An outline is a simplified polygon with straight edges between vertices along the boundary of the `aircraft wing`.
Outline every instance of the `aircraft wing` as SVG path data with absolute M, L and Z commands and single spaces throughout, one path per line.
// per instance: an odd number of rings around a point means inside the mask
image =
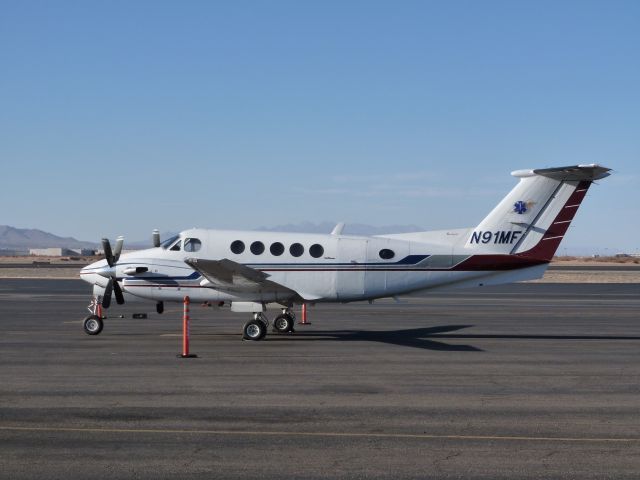
M 205 277 L 215 288 L 231 292 L 243 292 L 276 291 L 292 296 L 298 296 L 298 293 L 278 283 L 268 280 L 269 275 L 265 273 L 246 266 L 228 259 L 214 260 L 187 258 L 184 262 Z

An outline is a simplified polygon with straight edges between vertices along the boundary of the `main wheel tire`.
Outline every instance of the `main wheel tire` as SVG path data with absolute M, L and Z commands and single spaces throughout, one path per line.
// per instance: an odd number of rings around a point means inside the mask
M 273 324 L 273 328 L 275 332 L 281 333 L 285 333 L 292 332 L 294 328 L 294 323 L 293 319 L 290 315 L 286 314 L 281 314 L 274 319 Z
M 85 318 L 83 322 L 83 327 L 85 332 L 89 335 L 96 335 L 100 334 L 103 329 L 103 322 L 101 318 L 96 315 L 90 315 Z
M 244 325 L 243 330 L 243 339 L 248 340 L 257 341 L 262 339 L 266 334 L 266 325 L 262 321 L 254 319 L 249 321 Z

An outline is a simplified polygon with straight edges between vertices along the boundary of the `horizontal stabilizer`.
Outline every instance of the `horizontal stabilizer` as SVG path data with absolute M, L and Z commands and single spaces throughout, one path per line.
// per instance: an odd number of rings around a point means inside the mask
M 610 175 L 609 173 L 610 169 L 596 164 L 592 164 L 588 165 L 583 165 L 533 170 L 536 174 L 553 178 L 557 180 L 570 181 L 583 181 L 587 180 L 592 181 L 604 178 Z
M 609 176 L 610 169 L 596 164 L 591 164 L 587 165 L 578 165 L 570 166 L 528 170 L 520 170 L 512 172 L 512 175 L 518 177 L 526 177 L 538 175 L 561 181 L 592 181 L 601 179 Z

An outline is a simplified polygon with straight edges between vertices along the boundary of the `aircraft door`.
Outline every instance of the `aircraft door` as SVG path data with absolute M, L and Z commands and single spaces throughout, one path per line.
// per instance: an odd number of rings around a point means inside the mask
M 364 239 L 340 238 L 338 242 L 337 261 L 339 264 L 336 279 L 336 294 L 338 299 L 346 301 L 359 299 L 363 296 L 365 289 L 365 272 L 366 252 L 368 240 Z
M 387 272 L 375 267 L 384 266 L 383 262 L 379 254 L 382 249 L 389 247 L 389 240 L 375 239 L 368 242 L 367 249 L 367 263 L 369 264 L 369 268 L 365 273 L 365 291 L 368 297 L 374 297 L 380 296 L 385 293 L 387 280 L 386 278 Z

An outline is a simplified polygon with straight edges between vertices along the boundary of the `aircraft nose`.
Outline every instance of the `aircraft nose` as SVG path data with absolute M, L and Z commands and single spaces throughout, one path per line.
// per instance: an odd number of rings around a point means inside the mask
M 84 267 L 80 271 L 80 278 L 88 283 L 92 284 L 96 284 L 100 276 L 98 272 L 102 266 L 102 263 L 107 263 L 103 261 L 98 261 Z

